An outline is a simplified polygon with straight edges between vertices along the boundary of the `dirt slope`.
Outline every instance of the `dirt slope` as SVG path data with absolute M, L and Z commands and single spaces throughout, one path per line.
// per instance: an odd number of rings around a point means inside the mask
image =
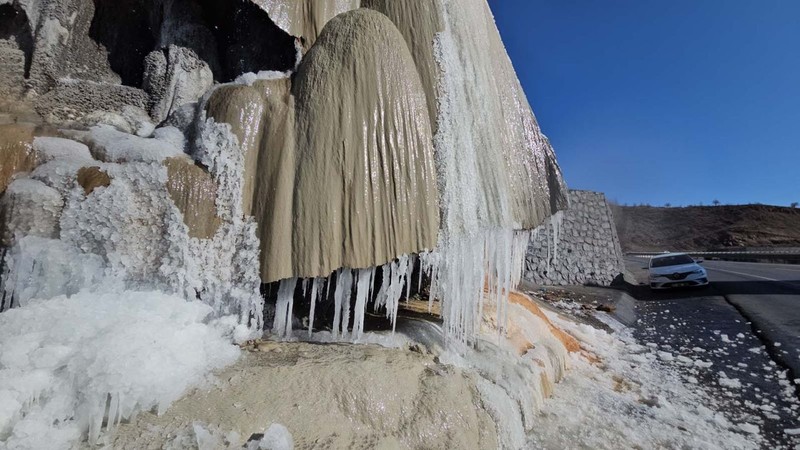
M 800 247 L 800 208 L 793 208 L 763 205 L 698 206 L 669 208 L 661 207 L 612 205 L 621 245 L 623 252 L 638 251 L 652 251 L 709 250 L 736 247 Z

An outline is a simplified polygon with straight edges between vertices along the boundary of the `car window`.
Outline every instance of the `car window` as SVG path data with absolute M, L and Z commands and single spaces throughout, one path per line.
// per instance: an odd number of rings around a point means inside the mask
M 695 262 L 690 256 L 686 255 L 675 255 L 673 256 L 669 256 L 657 258 L 652 259 L 651 267 L 662 267 L 678 265 L 689 264 Z

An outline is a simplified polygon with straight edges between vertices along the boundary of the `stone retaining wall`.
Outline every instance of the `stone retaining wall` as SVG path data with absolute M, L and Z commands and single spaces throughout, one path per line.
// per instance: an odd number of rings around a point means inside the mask
M 527 252 L 524 278 L 529 282 L 546 285 L 574 285 L 591 284 L 607 286 L 623 271 L 623 256 L 621 251 L 612 213 L 603 193 L 589 191 L 569 190 L 569 207 L 538 228 L 532 237 Z

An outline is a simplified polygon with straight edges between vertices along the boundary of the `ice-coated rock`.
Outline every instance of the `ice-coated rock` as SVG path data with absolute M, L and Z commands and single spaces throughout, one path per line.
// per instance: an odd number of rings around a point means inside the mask
M 59 192 L 39 181 L 28 178 L 20 178 L 13 181 L 8 187 L 0 202 L 0 235 L 3 245 L 9 246 L 19 237 L 29 235 L 50 238 L 57 238 L 59 233 L 59 220 L 64 204 L 63 200 Z
M 87 146 L 79 142 L 69 139 L 54 137 L 41 136 L 33 138 L 32 146 L 38 163 L 45 163 L 57 159 L 74 159 L 91 161 L 92 157 Z
M 150 97 L 149 113 L 157 123 L 162 121 L 185 104 L 196 102 L 213 84 L 213 74 L 207 63 L 200 59 L 194 51 L 187 48 L 171 45 L 164 49 L 151 52 L 144 60 L 145 68 L 144 74 L 143 87 Z

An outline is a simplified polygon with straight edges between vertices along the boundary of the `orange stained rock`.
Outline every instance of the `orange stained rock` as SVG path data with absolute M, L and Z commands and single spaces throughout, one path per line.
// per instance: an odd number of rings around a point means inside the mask
M 524 307 L 530 312 L 543 320 L 547 324 L 554 336 L 560 340 L 569 352 L 577 352 L 581 350 L 580 343 L 573 337 L 554 325 L 541 310 L 528 296 L 516 291 L 512 291 L 509 295 L 509 301 L 514 304 Z

